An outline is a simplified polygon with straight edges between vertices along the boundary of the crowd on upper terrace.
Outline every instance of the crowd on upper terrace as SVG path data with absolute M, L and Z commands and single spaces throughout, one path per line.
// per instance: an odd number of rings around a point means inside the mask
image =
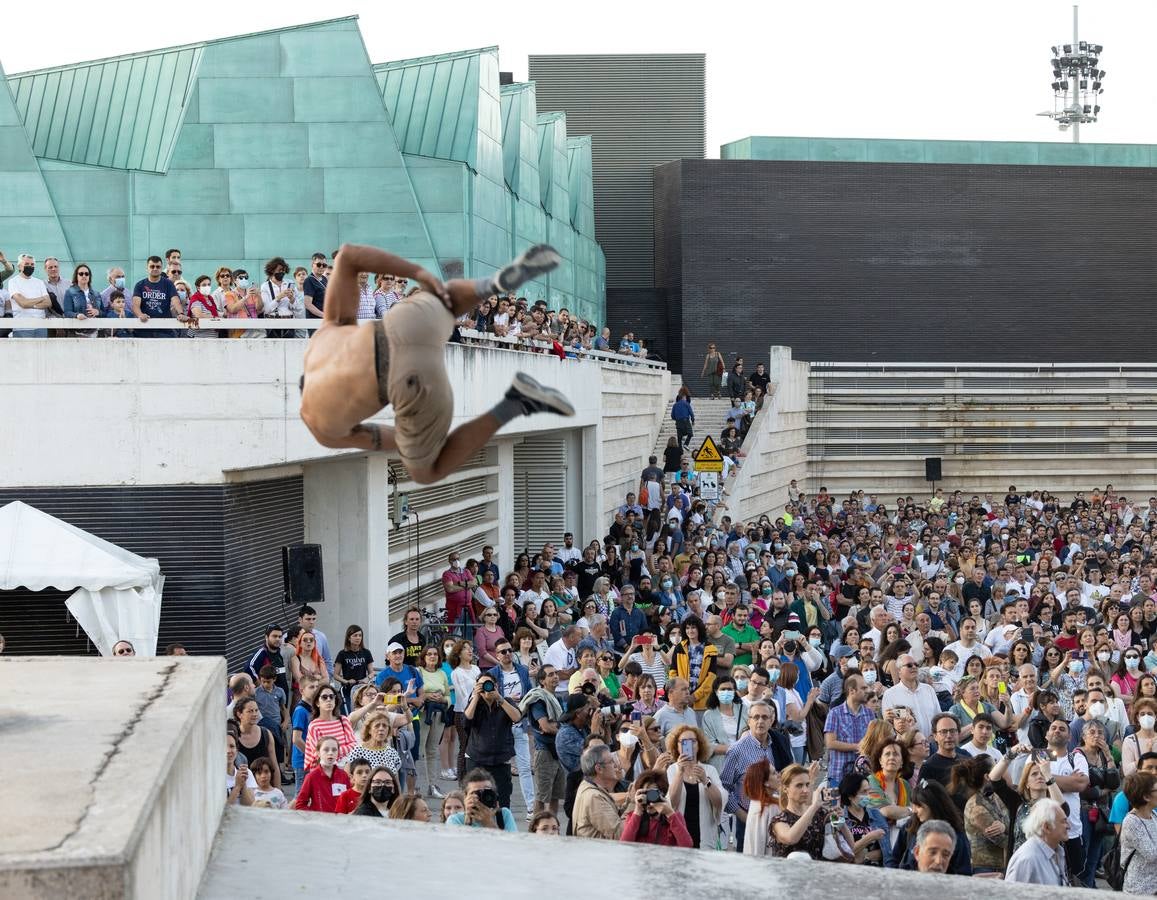
M 322 317 L 326 290 L 336 254 L 313 253 L 308 266 L 292 266 L 281 256 L 268 260 L 260 273 L 222 265 L 209 272 L 186 277 L 180 248 L 170 248 L 162 256 L 149 256 L 143 276 L 135 279 L 117 265 L 102 273 L 81 262 L 68 277 L 55 257 L 44 258 L 42 278 L 35 257 L 21 252 L 13 263 L 0 251 L 0 316 L 42 321 L 43 327 L 0 330 L 12 337 L 91 337 L 305 338 L 309 332 L 292 321 Z M 529 347 L 531 342 L 547 342 L 561 358 L 593 350 L 647 358 L 646 345 L 629 333 L 612 345 L 610 329 L 572 316 L 566 308 L 552 311 L 542 299 L 529 306 L 526 297 L 495 296 L 482 301 L 476 310 L 460 318 L 454 340 L 476 340 L 479 334 L 511 339 L 514 346 Z M 420 287 L 388 273 L 359 275 L 360 292 L 359 320 L 380 319 Z M 185 327 L 169 329 L 131 329 L 122 323 L 131 320 L 171 319 Z M 199 322 L 208 319 L 238 320 L 235 330 L 198 329 Z M 245 319 L 284 319 L 286 328 L 245 327 Z M 92 322 L 92 329 L 52 328 L 65 318 Z

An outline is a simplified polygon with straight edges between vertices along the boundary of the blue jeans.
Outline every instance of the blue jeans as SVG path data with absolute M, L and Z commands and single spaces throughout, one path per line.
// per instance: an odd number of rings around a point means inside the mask
M 16 338 L 48 338 L 48 329 L 31 329 L 29 330 L 13 330 L 9 337 Z
M 890 823 L 878 810 L 869 807 L 867 810 L 869 822 L 872 829 L 880 829 L 884 832 L 879 842 L 882 853 L 882 862 L 885 867 L 898 867 L 898 861 L 892 860 L 893 850 L 890 839 Z
M 806 764 L 806 746 L 802 746 L 800 747 L 791 747 L 792 755 L 795 762 L 801 765 Z

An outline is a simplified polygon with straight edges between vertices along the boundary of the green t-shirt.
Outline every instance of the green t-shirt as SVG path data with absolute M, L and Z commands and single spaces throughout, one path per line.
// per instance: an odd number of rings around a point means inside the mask
M 742 630 L 736 628 L 735 623 L 729 623 L 720 630 L 738 644 L 744 644 L 758 642 L 760 636 L 758 631 L 748 623 Z M 733 665 L 751 665 L 753 657 L 751 652 L 737 652 L 733 660 Z

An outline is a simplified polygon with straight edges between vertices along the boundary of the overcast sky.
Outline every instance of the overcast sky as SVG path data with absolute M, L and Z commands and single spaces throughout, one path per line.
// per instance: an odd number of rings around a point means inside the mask
M 558 4 L 538 0 L 389 2 L 354 0 L 332 6 L 299 0 L 242 3 L 206 0 L 169 7 L 119 0 L 103 4 L 42 0 L 20 10 L 23 35 L 0 43 L 0 61 L 9 73 L 357 13 L 370 56 L 376 62 L 491 45 L 500 46 L 502 68 L 525 80 L 529 53 L 702 52 L 707 54 L 707 155 L 718 156 L 720 144 L 750 135 L 1062 141 L 1072 138 L 1035 113 L 1052 108 L 1050 45 L 1072 38 L 1072 5 L 1058 0 L 974 0 L 955 4 L 886 0 L 870 3 L 767 0 L 760 3 L 587 1 Z M 1081 4 L 1081 38 L 1105 45 L 1101 65 L 1107 72 L 1101 122 L 1082 131 L 1083 142 L 1157 143 L 1157 121 L 1144 67 L 1157 26 L 1157 5 L 1136 0 L 1098 0 Z

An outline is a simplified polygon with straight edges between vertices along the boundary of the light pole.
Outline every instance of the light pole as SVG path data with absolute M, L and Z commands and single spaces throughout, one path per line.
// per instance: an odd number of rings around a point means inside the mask
M 1078 7 L 1073 5 L 1073 43 L 1053 46 L 1051 63 L 1053 80 L 1051 86 L 1054 93 L 1054 110 L 1038 114 L 1054 119 L 1062 131 L 1072 127 L 1072 142 L 1079 143 L 1080 125 L 1095 123 L 1100 111 L 1099 96 L 1103 91 L 1102 83 L 1106 72 L 1098 67 L 1103 46 L 1080 40 L 1078 30 Z

